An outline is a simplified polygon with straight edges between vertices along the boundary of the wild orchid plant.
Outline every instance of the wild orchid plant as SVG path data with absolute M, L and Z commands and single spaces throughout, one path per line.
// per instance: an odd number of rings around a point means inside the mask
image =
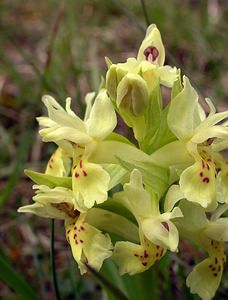
M 50 159 L 44 174 L 28 170 L 25 173 L 37 184 L 33 187 L 36 191 L 33 204 L 21 207 L 18 211 L 32 213 L 40 216 L 65 220 L 66 237 L 71 247 L 73 256 L 79 267 L 81 274 L 87 272 L 88 265 L 99 272 L 105 258 L 114 260 L 121 274 L 127 273 L 131 275 L 143 272 L 152 266 L 170 251 L 177 254 L 180 240 L 188 240 L 197 244 L 208 253 L 208 257 L 194 267 L 188 276 L 186 282 L 192 293 L 196 293 L 204 300 L 208 300 L 213 298 L 220 283 L 226 260 L 224 249 L 224 242 L 228 241 L 228 219 L 223 215 L 228 208 L 228 164 L 222 154 L 228 145 L 228 111 L 217 113 L 210 99 L 205 99 L 209 109 L 209 114 L 204 111 L 197 93 L 186 76 L 181 77 L 180 70 L 164 64 L 165 58 L 165 51 L 159 31 L 155 25 L 150 25 L 139 49 L 137 58 L 130 58 L 124 63 L 113 64 L 107 57 L 108 72 L 99 92 L 86 94 L 86 110 L 83 121 L 71 110 L 71 99 L 67 97 L 65 109 L 50 96 L 44 96 L 43 100 L 49 116 L 36 118 L 42 128 L 39 132 L 44 142 L 54 142 L 58 147 Z M 117 122 L 116 112 L 128 126 L 133 129 L 135 140 L 134 144 L 126 138 L 114 132 Z M 163 108 L 161 89 L 161 85 L 171 88 L 171 100 L 167 106 Z M 119 240 L 113 244 L 111 237 L 112 232 L 118 236 Z M 124 208 L 125 213 L 121 214 L 120 208 Z

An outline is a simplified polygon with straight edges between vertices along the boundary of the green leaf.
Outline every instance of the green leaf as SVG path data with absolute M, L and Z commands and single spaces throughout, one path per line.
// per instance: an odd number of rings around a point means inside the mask
M 86 217 L 86 221 L 93 226 L 101 230 L 107 232 L 105 231 L 110 232 L 120 236 L 127 240 L 137 243 L 139 242 L 138 227 L 138 226 L 131 221 L 126 218 L 125 217 L 113 212 L 103 209 L 94 207 L 89 210 L 88 211 Z
M 31 300 L 31 299 L 35 300 L 37 299 L 38 300 L 35 290 L 32 288 L 30 283 L 27 283 L 25 278 L 20 274 L 15 269 L 10 263 L 7 258 L 2 251 L 1 249 L 0 252 L 0 279 L 4 281 L 10 288 L 14 289 L 20 299 L 27 300 Z
M 144 116 L 145 118 L 145 127 L 144 136 L 143 140 L 140 145 L 141 149 L 147 153 L 149 153 L 150 145 L 150 140 L 152 139 L 156 132 L 160 124 L 162 112 L 162 99 L 160 85 L 159 80 L 156 85 L 151 94 L 150 98 L 149 103 Z
M 72 189 L 72 178 L 70 177 L 58 177 L 37 172 L 31 170 L 25 169 L 25 174 L 37 184 L 40 185 L 46 185 L 51 188 L 53 188 L 57 186 L 66 187 L 64 188 Z
M 124 143 L 131 145 L 133 144 L 125 137 L 116 133 L 112 132 L 109 136 L 108 134 L 108 137 L 105 138 L 105 141 L 111 140 L 112 141 L 116 141 Z
M 123 181 L 128 178 L 128 173 L 124 168 L 119 165 L 115 164 L 108 164 L 103 166 L 103 169 L 110 175 L 109 190 L 116 186 L 117 185 L 124 182 Z
M 156 165 L 153 163 L 149 161 L 145 162 L 124 160 L 120 158 L 118 158 L 120 162 L 120 163 L 124 168 L 130 172 L 134 169 L 138 169 L 142 174 L 144 183 L 155 193 L 160 197 L 164 194 L 167 189 L 169 185 L 169 172 L 168 168 L 163 167 Z
M 162 111 L 162 115 L 160 121 L 160 123 L 155 135 L 153 137 L 149 142 L 148 149 L 149 149 L 148 154 L 151 154 L 158 149 L 167 144 L 177 139 L 173 133 L 171 131 L 168 126 L 167 120 L 167 116 L 169 111 L 169 105 L 167 105 L 165 109 Z
M 153 153 L 153 152 L 166 144 L 171 142 L 175 140 L 176 138 L 169 128 L 167 122 L 167 115 L 169 110 L 169 106 L 168 104 L 164 110 L 162 108 L 162 97 L 161 93 L 160 84 L 158 83 L 152 93 L 149 105 L 146 112 L 145 117 L 145 121 L 146 125 L 145 130 L 145 135 L 140 147 L 143 151 L 149 154 Z

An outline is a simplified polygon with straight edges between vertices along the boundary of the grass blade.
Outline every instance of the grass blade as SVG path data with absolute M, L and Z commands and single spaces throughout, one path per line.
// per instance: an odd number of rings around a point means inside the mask
M 10 288 L 14 289 L 20 299 L 27 300 L 38 300 L 35 290 L 32 288 L 30 283 L 28 284 L 23 276 L 17 272 L 14 268 L 10 263 L 4 254 L 1 249 L 0 254 L 0 279 L 4 281 Z
M 22 135 L 20 139 L 20 144 L 19 144 L 17 160 L 15 164 L 15 167 L 9 179 L 7 184 L 2 192 L 0 196 L 0 205 L 4 205 L 6 202 L 18 180 L 22 172 L 25 160 L 33 140 L 31 131 L 25 131 Z

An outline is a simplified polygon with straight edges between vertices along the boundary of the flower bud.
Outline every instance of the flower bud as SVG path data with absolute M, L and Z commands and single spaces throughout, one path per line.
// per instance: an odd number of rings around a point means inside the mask
M 120 82 L 117 88 L 117 107 L 125 111 L 126 112 L 133 114 L 135 116 L 139 116 L 143 114 L 148 104 L 149 98 L 148 90 L 147 86 L 145 82 L 140 76 L 136 74 L 128 73 Z
M 114 100 L 116 99 L 117 93 L 117 87 L 118 83 L 117 78 L 116 65 L 112 64 L 114 65 L 111 65 L 106 75 L 106 88 L 108 92 L 111 99 Z

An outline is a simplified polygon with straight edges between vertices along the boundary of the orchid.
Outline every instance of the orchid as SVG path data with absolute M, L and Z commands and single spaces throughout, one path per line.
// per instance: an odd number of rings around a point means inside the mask
M 87 108 L 84 121 L 77 117 L 70 107 L 71 100 L 68 98 L 66 101 L 66 112 L 51 96 L 45 96 L 43 100 L 48 110 L 49 117 L 38 117 L 39 125 L 47 127 L 39 131 L 44 141 L 53 141 L 68 153 L 73 158 L 72 175 L 72 188 L 76 201 L 78 210 L 84 211 L 93 206 L 95 202 L 100 203 L 104 202 L 107 198 L 108 185 L 110 178 L 108 173 L 100 165 L 89 162 L 89 158 L 97 144 L 112 132 L 116 125 L 116 116 L 114 110 L 105 90 L 101 90 L 97 96 L 93 105 L 91 104 L 94 94 L 88 94 L 86 98 L 87 104 Z
M 177 230 L 171 219 L 182 217 L 182 214 L 179 208 L 176 208 L 172 211 L 161 214 L 160 215 L 158 202 L 156 198 L 153 194 L 146 191 L 143 187 L 142 174 L 136 169 L 131 172 L 130 182 L 124 185 L 124 191 L 115 195 L 115 201 L 117 201 L 127 208 L 133 214 L 137 221 L 139 229 L 140 244 L 135 244 L 131 242 L 117 242 L 115 246 L 113 258 L 120 267 L 120 273 L 122 274 L 126 273 L 133 274 L 142 272 L 149 268 L 165 254 L 166 250 L 176 251 L 177 249 L 179 239 Z
M 217 112 L 210 99 L 204 99 L 209 109 L 208 115 L 204 110 L 197 93 L 186 76 L 181 77 L 181 71 L 164 64 L 165 51 L 159 30 L 155 25 L 150 25 L 138 51 L 137 58 L 130 58 L 124 63 L 113 64 L 107 58 L 108 71 L 97 94 L 93 92 L 86 95 L 85 100 L 86 108 L 84 118 L 79 118 L 71 108 L 71 98 L 66 99 L 65 110 L 51 95 L 42 98 L 49 115 L 36 118 L 42 128 L 39 132 L 44 142 L 54 142 L 58 147 L 51 156 L 44 173 L 28 170 L 24 171 L 35 183 L 34 203 L 20 207 L 17 212 L 31 213 L 41 217 L 64 220 L 67 241 L 70 245 L 73 256 L 82 274 L 86 273 L 88 269 L 103 272 L 102 266 L 104 261 L 110 259 L 117 265 L 120 274 L 139 274 L 149 269 L 171 251 L 176 256 L 182 249 L 182 242 L 188 240 L 196 244 L 208 253 L 208 257 L 194 267 L 187 278 L 186 283 L 192 293 L 196 293 L 204 300 L 209 300 L 213 298 L 220 283 L 226 260 L 224 244 L 228 241 L 228 222 L 225 213 L 228 208 L 228 164 L 223 153 L 228 147 L 227 111 Z M 117 124 L 117 113 L 127 126 L 133 129 L 135 139 L 131 140 L 118 133 L 114 132 Z M 164 106 L 161 85 L 171 88 L 171 99 L 168 105 Z
M 224 242 L 228 242 L 227 228 L 228 230 L 228 222 L 227 218 L 219 218 L 228 208 L 227 204 L 222 205 L 215 210 L 210 219 L 207 218 L 205 211 L 196 201 L 194 204 L 184 200 L 185 197 L 180 188 L 180 186 L 173 185 L 169 190 L 166 197 L 166 208 L 172 209 L 177 202 L 181 201 L 178 206 L 183 214 L 183 218 L 175 220 L 175 223 L 182 238 L 188 239 L 196 243 L 208 252 L 209 257 L 204 260 L 195 266 L 193 270 L 188 276 L 186 281 L 191 290 L 192 293 L 196 293 L 204 300 L 209 300 L 213 298 L 222 278 L 222 273 L 224 269 L 226 260 L 226 255 L 224 251 Z
M 145 121 L 144 114 L 149 104 L 151 95 L 157 84 L 162 84 L 171 88 L 177 77 L 177 69 L 169 66 L 164 66 L 165 52 L 160 33 L 155 24 L 148 27 L 146 35 L 139 49 L 137 58 L 130 58 L 124 63 L 113 64 L 108 61 L 109 69 L 106 76 L 106 88 L 119 113 L 128 125 L 133 128 L 136 139 L 140 141 L 143 139 L 143 132 L 145 125 Z
M 184 194 L 187 200 L 194 202 L 197 201 L 200 205 L 208 210 L 213 210 L 217 205 L 218 181 L 217 177 L 218 175 L 222 191 L 225 188 L 226 176 L 223 175 L 224 171 L 220 174 L 219 170 L 226 170 L 226 164 L 222 157 L 216 149 L 216 145 L 222 145 L 228 139 L 228 131 L 227 124 L 220 122 L 228 117 L 228 111 L 217 113 L 210 99 L 205 99 L 210 109 L 210 113 L 207 117 L 204 111 L 198 101 L 198 96 L 196 92 L 189 82 L 188 78 L 184 76 L 183 79 L 184 86 L 182 91 L 170 102 L 169 111 L 167 117 L 168 125 L 170 129 L 175 135 L 178 140 L 166 145 L 150 156 L 155 160 L 163 160 L 162 164 L 173 166 L 179 164 L 182 170 L 180 177 L 180 187 Z M 166 154 L 173 152 L 175 156 L 168 156 L 169 161 L 165 162 L 167 159 Z M 179 158 L 176 157 L 174 152 L 180 153 Z

